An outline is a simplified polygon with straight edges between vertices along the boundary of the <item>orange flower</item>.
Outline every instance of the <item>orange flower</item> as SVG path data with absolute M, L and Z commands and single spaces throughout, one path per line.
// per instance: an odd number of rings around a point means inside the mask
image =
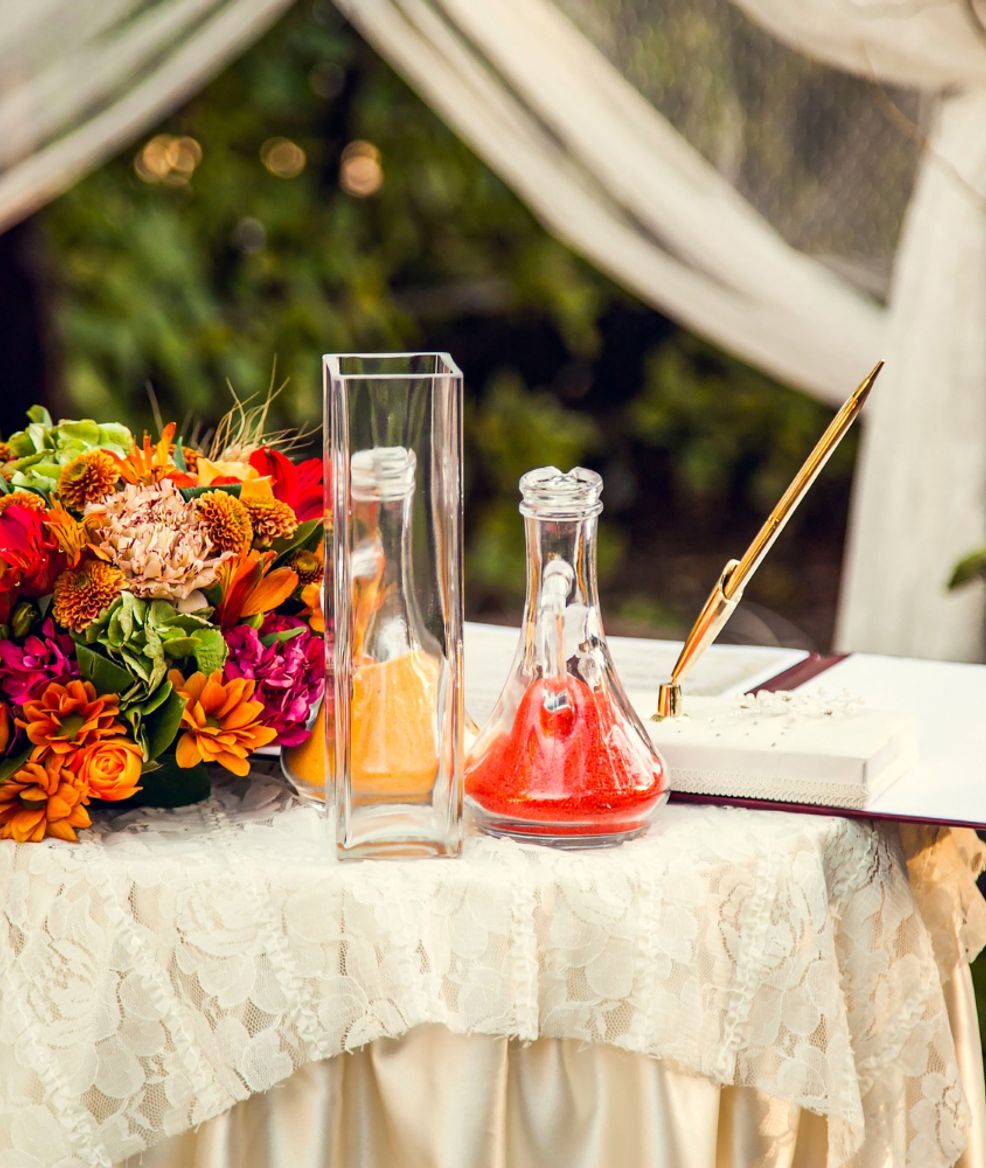
M 292 554 L 287 561 L 287 565 L 296 572 L 302 587 L 320 583 L 324 574 L 323 558 L 321 554 L 321 544 L 318 551 L 301 550 Z
M 198 517 L 204 523 L 210 539 L 219 551 L 231 551 L 241 554 L 248 550 L 253 540 L 253 529 L 248 508 L 229 492 L 214 489 L 202 495 L 196 500 Z
M 47 529 L 54 542 L 66 557 L 69 567 L 76 567 L 83 552 L 89 541 L 87 528 L 70 514 L 61 503 L 54 503 L 43 520 Z
M 139 785 L 142 766 L 142 752 L 137 743 L 125 738 L 111 738 L 97 741 L 80 752 L 73 769 L 85 781 L 92 796 L 103 801 L 117 801 L 129 798 L 141 789 Z
M 11 719 L 7 705 L 0 700 L 0 756 L 7 749 L 12 737 Z
M 0 496 L 0 514 L 9 506 L 18 505 L 30 510 L 43 512 L 48 508 L 45 500 L 39 495 L 33 492 L 21 490 L 15 490 L 7 494 Z
M 269 571 L 276 553 L 251 551 L 247 554 L 225 561 L 218 569 L 218 581 L 221 591 L 221 598 L 215 610 L 215 618 L 224 630 L 239 622 L 242 618 L 272 611 L 287 599 L 298 585 L 298 576 L 293 570 L 283 567 Z
M 75 632 L 80 632 L 113 603 L 122 591 L 125 577 L 119 569 L 101 560 L 91 560 L 78 568 L 62 572 L 54 583 L 52 612 L 56 621 L 63 626 Z
M 50 756 L 72 755 L 99 740 L 125 736 L 125 726 L 118 720 L 119 700 L 116 694 L 98 695 L 92 682 L 74 679 L 63 684 L 55 682 L 49 684 L 38 699 L 25 703 L 18 724 L 25 729 L 29 740 L 34 746 L 32 760 L 41 761 Z
M 262 702 L 251 700 L 256 684 L 252 679 L 238 678 L 223 682 L 221 672 L 216 672 L 207 677 L 199 671 L 186 680 L 177 670 L 172 670 L 168 676 L 175 689 L 186 701 L 181 724 L 184 729 L 176 747 L 176 760 L 180 768 L 190 768 L 201 762 L 216 762 L 242 778 L 249 773 L 248 753 L 271 743 L 277 734 L 273 728 L 261 726 L 258 720 L 264 709 Z
M 212 460 L 201 454 L 196 461 L 195 472 L 199 485 L 207 486 L 239 482 L 245 485 L 239 498 L 273 498 L 270 478 L 261 475 L 258 470 L 245 461 L 230 459 Z
M 91 820 L 85 806 L 88 801 L 88 790 L 83 778 L 61 765 L 59 759 L 53 756 L 46 765 L 33 759 L 27 762 L 0 786 L 0 838 L 24 842 L 38 842 L 49 836 L 70 841 L 77 840 L 76 829 L 90 826 Z
M 120 477 L 119 458 L 105 449 L 94 449 L 77 456 L 62 468 L 57 488 L 57 492 L 65 506 L 80 513 L 88 503 L 99 501 L 114 491 Z
M 0 441 L 0 465 L 14 459 L 14 453 L 12 448 L 6 441 Z
M 308 620 L 309 624 L 313 631 L 319 633 L 325 633 L 324 615 L 322 611 L 322 595 L 321 582 L 306 585 L 301 592 L 301 599 L 306 608 L 301 615 Z
M 269 545 L 278 539 L 290 538 L 296 531 L 298 522 L 294 512 L 288 504 L 275 499 L 265 500 L 255 500 L 247 499 L 243 504 L 248 512 L 254 535 L 254 542 L 260 545 Z
M 312 630 L 318 633 L 324 633 L 325 629 L 324 613 L 322 608 L 325 549 L 324 540 L 319 542 L 314 551 L 303 550 L 294 553 L 287 562 L 290 567 L 297 572 L 301 586 L 300 598 L 305 607 L 300 615 L 308 621 Z
M 167 478 L 172 480 L 179 486 L 196 486 L 196 478 L 178 469 L 173 460 L 175 426 L 173 422 L 165 426 L 157 443 L 152 445 L 150 436 L 145 432 L 141 447 L 134 443 L 127 458 L 118 460 L 119 473 L 128 483 L 135 484 L 157 483 Z

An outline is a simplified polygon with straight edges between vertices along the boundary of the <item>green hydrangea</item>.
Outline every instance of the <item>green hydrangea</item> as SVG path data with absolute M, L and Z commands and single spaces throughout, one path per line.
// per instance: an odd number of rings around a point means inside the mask
M 121 712 L 147 759 L 153 759 L 170 744 L 177 732 L 184 701 L 175 692 L 167 676 L 170 666 L 193 660 L 196 668 L 208 674 L 223 669 L 228 649 L 221 631 L 200 614 L 183 613 L 167 600 L 143 600 L 126 591 L 80 634 L 76 634 L 77 658 L 82 676 L 93 682 L 98 692 L 119 694 Z
M 9 481 L 14 486 L 51 491 L 56 486 L 63 467 L 78 455 L 97 448 L 106 449 L 122 457 L 129 454 L 134 437 L 127 427 L 119 423 L 98 423 L 90 419 L 53 421 L 47 410 L 37 405 L 28 411 L 29 425 L 24 429 L 11 434 L 7 440 L 14 454 Z
M 121 707 L 149 697 L 166 679 L 169 668 L 177 662 L 192 659 L 200 670 L 207 673 L 222 669 L 227 655 L 227 646 L 220 630 L 201 615 L 181 612 L 169 601 L 141 599 L 125 591 L 116 601 L 89 625 L 77 639 L 101 653 L 121 667 L 130 675 L 131 683 L 121 695 Z

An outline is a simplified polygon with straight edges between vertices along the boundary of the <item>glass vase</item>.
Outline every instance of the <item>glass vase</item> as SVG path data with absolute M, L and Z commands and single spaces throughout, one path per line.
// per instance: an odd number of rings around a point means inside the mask
M 607 646 L 599 608 L 596 575 L 596 539 L 602 481 L 597 473 L 579 467 L 567 473 L 550 466 L 529 472 L 520 481 L 527 542 L 527 596 L 522 630 L 511 671 L 491 716 L 472 745 L 466 765 L 467 802 L 481 830 L 526 841 L 580 848 L 618 843 L 645 831 L 656 808 L 667 799 L 666 770 L 625 694 Z
M 461 374 L 446 353 L 328 356 L 324 358 L 325 396 L 326 482 L 331 482 L 333 529 L 327 572 L 327 601 L 332 623 L 326 728 L 326 753 L 333 784 L 337 853 L 342 858 L 421 855 L 452 856 L 461 851 L 463 802 Z

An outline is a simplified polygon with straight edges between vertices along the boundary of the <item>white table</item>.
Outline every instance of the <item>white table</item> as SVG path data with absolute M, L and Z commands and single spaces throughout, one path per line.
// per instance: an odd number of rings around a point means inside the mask
M 77 1168 L 126 1162 L 128 1168 L 370 1168 L 545 1163 L 710 1168 L 762 1164 L 775 1168 L 952 1164 L 972 1136 L 968 1168 L 986 1160 L 986 1108 L 966 963 L 986 940 L 986 913 L 973 881 L 982 852 L 972 832 L 910 832 L 910 873 L 896 826 L 719 808 L 666 807 L 646 838 L 601 853 L 564 853 L 473 836 L 461 861 L 337 864 L 331 857 L 325 820 L 274 782 L 229 780 L 205 804 L 168 813 L 143 810 L 103 818 L 77 847 L 54 842 L 0 848 L 0 1163 L 6 1168 Z

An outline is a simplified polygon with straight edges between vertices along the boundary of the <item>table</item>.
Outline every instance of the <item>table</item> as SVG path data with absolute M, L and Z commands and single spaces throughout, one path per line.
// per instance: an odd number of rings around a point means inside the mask
M 319 1062 L 427 1027 L 500 1041 L 560 1040 L 665 1060 L 691 1082 L 742 1085 L 795 1111 L 823 1116 L 829 1165 L 908 1163 L 934 1168 L 960 1156 L 969 1119 L 959 1060 L 969 1056 L 973 1022 L 966 1016 L 957 1055 L 944 988 L 986 938 L 983 906 L 971 878 L 982 857 L 974 835 L 949 832 L 913 840 L 912 887 L 896 829 L 836 819 L 709 808 L 667 807 L 648 837 L 603 853 L 564 853 L 472 836 L 463 861 L 339 864 L 330 860 L 325 821 L 274 781 L 223 781 L 209 802 L 163 815 L 145 810 L 106 816 L 79 846 L 42 845 L 0 848 L 4 927 L 0 936 L 0 1163 L 11 1168 L 110 1166 L 169 1136 L 178 1136 Z M 462 1083 L 438 1061 L 426 1064 L 433 1085 Z M 517 1067 L 521 1082 L 540 1072 L 535 1068 Z
M 973 882 L 985 855 L 974 833 L 722 808 L 665 806 L 648 837 L 602 853 L 564 853 L 471 835 L 462 862 L 335 863 L 325 821 L 275 780 L 221 781 L 207 803 L 169 813 L 144 810 L 107 814 L 77 847 L 54 842 L 0 849 L 0 1164 L 5 1168 L 401 1168 L 517 1165 L 817 1168 L 951 1165 L 969 1144 L 962 1168 L 986 1164 L 986 1101 L 967 963 L 986 941 L 986 908 Z M 777 650 L 720 650 L 706 663 L 707 684 L 726 689 L 778 670 Z M 650 667 L 666 648 L 615 643 L 620 668 Z M 507 660 L 512 637 L 478 631 Z

